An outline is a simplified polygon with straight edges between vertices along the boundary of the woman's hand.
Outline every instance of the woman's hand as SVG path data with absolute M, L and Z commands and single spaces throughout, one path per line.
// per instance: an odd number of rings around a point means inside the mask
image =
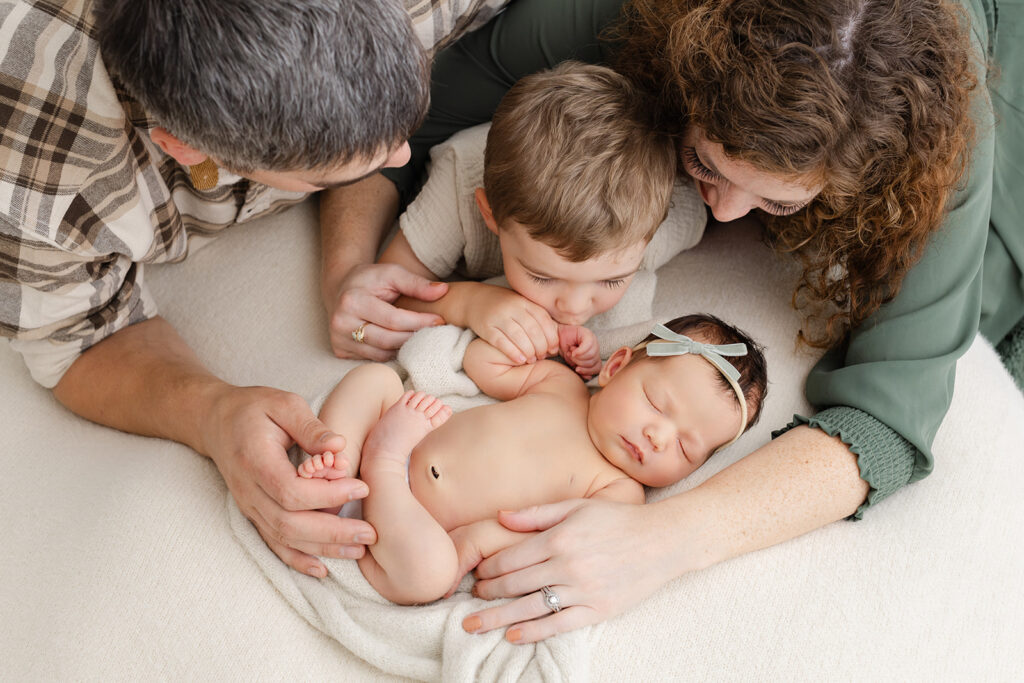
M 216 464 L 240 510 L 254 525 L 270 549 L 294 569 L 318 578 L 326 577 L 326 568 L 316 556 L 354 559 L 364 555 L 365 545 L 377 542 L 373 526 L 361 520 L 345 519 L 317 510 L 338 506 L 349 500 L 366 497 L 368 490 L 364 482 L 349 478 L 334 480 L 301 478 L 287 457 L 287 449 L 295 442 L 308 453 L 342 452 L 346 439 L 333 433 L 315 417 L 306 402 L 297 395 L 265 387 L 237 387 L 223 385 L 213 403 L 204 427 L 205 441 L 200 447 Z
M 516 531 L 540 530 L 544 532 L 481 561 L 476 570 L 478 580 L 473 593 L 486 599 L 522 596 L 517 600 L 466 616 L 462 628 L 473 633 L 508 627 L 506 639 L 514 643 L 528 643 L 605 620 L 640 602 L 678 574 L 676 554 L 688 544 L 682 529 L 672 527 L 657 504 L 634 505 L 592 500 L 572 500 L 498 515 L 503 526 Z M 560 601 L 563 609 L 554 613 L 546 606 L 540 588 L 549 585 Z
M 447 292 L 447 284 L 431 281 L 394 264 L 364 264 L 352 268 L 340 283 L 333 298 L 329 303 L 331 348 L 337 357 L 368 359 L 382 362 L 393 358 L 397 349 L 418 329 L 444 323 L 441 316 L 398 308 L 392 304 L 402 295 L 427 301 L 435 301 Z

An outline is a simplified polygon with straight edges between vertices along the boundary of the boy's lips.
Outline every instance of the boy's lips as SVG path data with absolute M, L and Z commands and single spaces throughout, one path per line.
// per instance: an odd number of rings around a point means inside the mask
M 637 446 L 624 437 L 620 437 L 626 446 L 626 450 L 631 454 L 631 456 L 641 464 L 644 464 L 644 454 Z

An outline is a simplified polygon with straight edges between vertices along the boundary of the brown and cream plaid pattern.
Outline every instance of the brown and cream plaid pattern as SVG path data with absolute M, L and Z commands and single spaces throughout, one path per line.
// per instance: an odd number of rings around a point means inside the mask
M 155 125 L 140 107 L 112 82 L 101 63 L 93 33 L 89 0 L 1 0 L 0 5 L 0 331 L 21 354 L 37 382 L 52 388 L 80 353 L 113 332 L 158 313 L 143 283 L 143 264 L 183 260 L 192 241 L 280 209 L 302 199 L 304 195 L 280 191 L 236 177 L 225 178 L 208 192 L 194 189 L 187 171 L 152 143 L 147 131 Z M 506 3 L 493 0 L 404 0 L 420 38 L 429 50 L 491 18 Z

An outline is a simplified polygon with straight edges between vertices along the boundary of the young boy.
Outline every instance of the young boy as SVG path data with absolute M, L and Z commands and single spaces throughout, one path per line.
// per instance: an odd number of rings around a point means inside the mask
M 453 275 L 479 280 L 504 273 L 512 290 L 476 282 L 452 282 L 448 294 L 436 303 L 400 298 L 398 306 L 439 313 L 448 323 L 469 328 L 517 362 L 544 358 L 559 349 L 555 324 L 580 325 L 617 305 L 639 270 L 649 271 L 649 297 L 653 296 L 653 271 L 683 249 L 696 245 L 703 232 L 707 213 L 692 184 L 676 185 L 676 148 L 671 137 L 652 128 L 645 118 L 645 100 L 626 78 L 605 67 L 570 62 L 520 80 L 503 99 L 490 125 L 464 131 L 433 151 L 430 175 L 422 191 L 400 219 L 400 231 L 379 259 L 433 279 Z M 590 375 L 601 367 L 595 341 L 588 335 L 589 343 L 565 359 Z M 650 302 L 625 323 L 651 319 Z
M 709 315 L 690 315 L 656 327 L 647 340 L 635 347 L 622 347 L 612 354 L 599 375 L 600 390 L 591 395 L 579 376 L 563 364 L 548 360 L 518 366 L 481 338 L 471 342 L 463 362 L 467 373 L 485 392 L 504 401 L 454 414 L 436 398 L 422 393 L 405 392 L 397 374 L 385 364 L 365 364 L 349 372 L 326 399 L 319 417 L 347 440 L 343 454 L 315 456 L 298 466 L 299 476 L 334 478 L 359 475 L 371 489 L 363 504 L 363 516 L 377 530 L 378 540 L 358 562 L 365 577 L 386 599 L 405 604 L 429 602 L 445 595 L 478 561 L 521 539 L 523 534 L 507 530 L 496 521 L 498 511 L 588 496 L 639 504 L 645 501 L 643 486 L 667 486 L 688 476 L 719 448 L 732 442 L 757 420 L 767 390 L 766 367 L 761 349 L 740 331 Z

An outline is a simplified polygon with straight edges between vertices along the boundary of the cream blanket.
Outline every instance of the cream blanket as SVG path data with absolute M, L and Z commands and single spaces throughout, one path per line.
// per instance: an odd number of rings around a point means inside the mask
M 488 637 L 460 635 L 454 610 L 443 634 L 422 627 L 423 622 L 440 623 L 428 608 L 396 608 L 391 645 L 367 624 L 354 621 L 338 639 L 318 626 L 324 604 L 344 599 L 331 578 L 297 598 L 299 577 L 271 580 L 265 565 L 287 570 L 260 545 L 240 543 L 225 507 L 226 489 L 213 464 L 182 445 L 120 433 L 75 418 L 32 381 L 17 355 L 0 342 L 0 676 L 5 680 L 235 680 L 392 681 L 461 675 L 473 660 L 479 681 L 512 680 L 521 672 L 541 672 L 540 658 L 569 662 L 589 651 L 577 675 L 600 683 L 630 680 L 823 681 L 1009 681 L 1021 678 L 1024 605 L 1024 499 L 1024 401 L 988 344 L 979 339 L 960 362 L 952 407 L 935 440 L 936 472 L 880 504 L 859 522 L 840 522 L 785 543 L 680 578 L 605 625 L 548 643 L 545 649 L 498 649 Z M 311 400 L 327 392 L 354 363 L 331 356 L 318 289 L 316 204 L 306 202 L 277 217 L 233 229 L 183 262 L 145 272 L 162 312 L 210 368 L 231 382 L 283 387 Z M 760 424 L 677 488 L 693 486 L 768 439 L 769 431 L 807 408 L 801 382 L 814 357 L 794 353 L 795 315 L 788 305 L 793 273 L 787 260 L 770 257 L 753 232 L 734 226 L 709 229 L 700 245 L 660 269 L 653 317 L 705 310 L 737 323 L 768 347 L 770 394 Z M 404 674 L 373 664 L 389 657 L 400 661 Z M 375 599 L 354 581 L 346 588 L 367 603 Z M 469 611 L 470 599 L 461 595 L 443 605 Z
M 321 581 L 288 569 L 267 547 L 228 494 L 227 505 L 232 532 L 282 595 L 314 627 L 345 645 L 354 654 L 382 671 L 425 681 L 582 681 L 589 680 L 593 645 L 601 626 L 586 628 L 530 646 L 513 646 L 506 642 L 501 631 L 475 636 L 465 633 L 460 625 L 465 616 L 490 604 L 469 594 L 473 579 L 467 575 L 454 597 L 424 606 L 402 607 L 385 600 L 366 582 L 355 562 L 325 559 L 330 575 Z M 398 368 L 406 373 L 406 386 L 439 396 L 456 411 L 495 401 L 482 393 L 462 369 L 462 360 L 473 333 L 469 330 L 448 325 L 420 330 L 403 346 L 398 355 Z M 593 321 L 602 350 L 637 342 L 649 333 L 656 279 L 653 273 L 641 272 L 618 306 Z M 317 411 L 326 395 L 311 402 Z M 508 286 L 500 277 L 490 283 Z

